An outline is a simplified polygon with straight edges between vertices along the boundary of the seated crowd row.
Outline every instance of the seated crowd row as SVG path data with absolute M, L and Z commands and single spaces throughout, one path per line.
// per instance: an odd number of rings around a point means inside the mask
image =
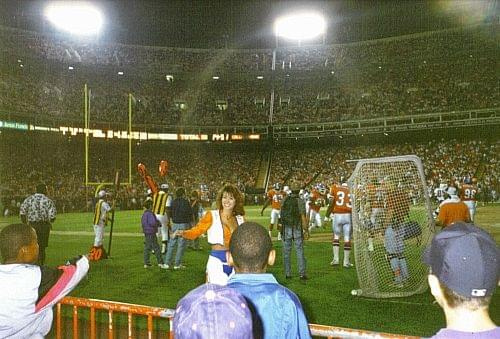
M 286 48 L 278 52 L 277 70 L 272 75 L 269 51 L 241 50 L 198 50 L 71 42 L 33 33 L 0 28 L 0 36 L 6 40 L 0 52 L 4 61 L 0 64 L 0 110 L 8 113 L 56 119 L 80 121 L 83 114 L 83 86 L 88 83 L 92 120 L 96 122 L 125 122 L 128 117 L 128 93 L 134 96 L 133 123 L 140 124 L 177 126 L 192 125 L 254 125 L 328 122 L 498 107 L 499 98 L 498 81 L 494 71 L 496 51 L 491 35 L 491 27 L 487 25 L 465 30 L 436 32 L 419 36 L 394 38 L 390 40 L 364 42 L 352 45 L 306 46 L 300 49 Z M 273 114 L 270 118 L 271 93 L 274 88 Z

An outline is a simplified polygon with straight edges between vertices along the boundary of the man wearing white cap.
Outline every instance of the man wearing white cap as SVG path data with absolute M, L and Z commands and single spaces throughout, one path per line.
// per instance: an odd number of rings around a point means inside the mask
M 450 186 L 447 191 L 449 198 L 444 201 L 440 204 L 438 217 L 437 220 L 437 224 L 443 227 L 446 227 L 460 221 L 469 222 L 470 218 L 469 210 L 466 204 L 460 200 L 457 194 L 457 190 L 454 186 Z
M 95 206 L 94 213 L 93 225 L 95 236 L 93 248 L 91 251 L 93 253 L 99 253 L 97 256 L 91 255 L 91 260 L 100 260 L 104 251 L 102 247 L 103 243 L 104 231 L 104 227 L 106 226 L 108 219 L 108 214 L 111 210 L 111 207 L 107 201 L 108 193 L 104 190 L 100 190 L 97 195 L 98 200 Z

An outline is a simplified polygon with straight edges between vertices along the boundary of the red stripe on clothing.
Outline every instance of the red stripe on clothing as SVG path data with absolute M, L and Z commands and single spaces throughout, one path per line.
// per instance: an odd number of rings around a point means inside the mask
M 76 271 L 77 267 L 74 265 L 70 265 L 66 266 L 61 266 L 57 268 L 63 270 L 63 274 L 61 276 L 55 284 L 40 301 L 36 304 L 35 309 L 35 313 L 54 300 L 61 294 L 67 286 L 70 281 L 73 277 Z

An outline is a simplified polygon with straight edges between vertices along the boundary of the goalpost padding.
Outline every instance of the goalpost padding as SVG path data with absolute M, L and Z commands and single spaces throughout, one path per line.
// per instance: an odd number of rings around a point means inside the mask
M 421 160 L 415 155 L 400 156 L 359 160 L 349 182 L 351 193 L 353 232 L 356 267 L 360 290 L 353 290 L 353 294 L 376 298 L 403 297 L 424 292 L 427 288 L 427 278 L 428 269 L 422 262 L 422 254 L 434 234 L 435 228 Z

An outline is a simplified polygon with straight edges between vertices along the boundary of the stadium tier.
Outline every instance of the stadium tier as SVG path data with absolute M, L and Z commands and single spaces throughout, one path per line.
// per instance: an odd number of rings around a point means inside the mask
M 90 88 L 91 111 L 95 121 L 111 122 L 126 120 L 128 92 L 134 95 L 134 123 L 141 124 L 177 126 L 194 125 L 266 125 L 270 123 L 307 123 L 341 121 L 498 107 L 500 90 L 495 68 L 498 53 L 493 24 L 341 45 L 309 46 L 298 48 L 280 48 L 276 51 L 275 72 L 272 71 L 273 50 L 187 49 L 69 41 L 59 37 L 0 27 L 0 52 L 3 60 L 0 64 L 0 112 L 29 116 L 42 115 L 69 121 L 78 121 L 82 115 L 83 87 L 86 82 Z M 274 112 L 270 118 L 270 103 Z

